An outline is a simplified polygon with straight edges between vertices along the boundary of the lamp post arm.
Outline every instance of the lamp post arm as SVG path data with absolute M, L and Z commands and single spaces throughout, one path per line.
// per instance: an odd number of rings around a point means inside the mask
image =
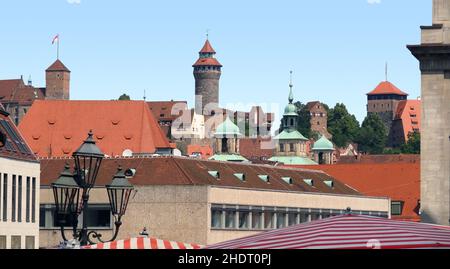
M 114 241 L 117 237 L 120 229 L 120 227 L 122 224 L 122 223 L 119 218 L 115 223 L 115 229 L 113 237 L 109 240 L 102 240 L 102 234 L 95 231 L 90 231 L 88 234 L 87 239 L 90 245 L 91 244 L 95 244 L 98 242 L 94 242 L 94 239 L 101 243 L 106 243 Z M 91 237 L 93 238 L 91 241 Z

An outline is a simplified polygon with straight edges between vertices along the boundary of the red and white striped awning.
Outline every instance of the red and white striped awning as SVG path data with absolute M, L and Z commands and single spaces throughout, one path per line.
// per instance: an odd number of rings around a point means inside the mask
M 208 246 L 205 248 L 212 249 L 411 249 L 434 248 L 450 248 L 450 227 L 411 222 L 392 220 L 383 218 L 367 216 L 343 215 L 325 219 L 262 233 L 256 235 Z
M 101 243 L 94 245 L 90 245 L 82 248 L 91 249 L 198 249 L 202 247 L 201 245 L 183 243 L 165 240 L 152 238 L 147 238 L 142 237 L 138 238 L 133 238 L 115 241 L 107 243 Z

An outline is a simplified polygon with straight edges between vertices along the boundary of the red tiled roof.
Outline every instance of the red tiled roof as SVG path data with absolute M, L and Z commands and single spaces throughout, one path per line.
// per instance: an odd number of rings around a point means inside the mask
M 29 142 L 32 149 L 39 157 L 62 157 L 71 156 L 72 152 L 78 148 L 86 137 L 88 132 L 92 129 L 94 133 L 94 139 L 98 141 L 98 147 L 108 156 L 121 156 L 124 150 L 128 149 L 135 153 L 154 153 L 157 148 L 171 148 L 168 142 L 150 111 L 147 104 L 142 101 L 95 101 L 37 100 L 20 123 L 19 128 Z
M 395 117 L 396 120 L 401 120 L 402 122 L 403 129 L 405 140 L 407 142 L 409 133 L 414 132 L 414 129 L 418 129 L 420 132 L 421 124 L 421 100 L 405 100 L 398 103 L 397 111 Z
M 13 93 L 16 88 L 23 87 L 24 85 L 23 80 L 21 79 L 14 79 L 10 80 L 0 80 L 0 99 L 3 100 L 9 100 L 13 94 Z
M 268 143 L 272 140 L 268 139 L 256 138 L 247 138 L 245 139 L 240 139 L 239 142 L 239 151 L 242 156 L 246 158 L 251 160 L 254 159 L 268 159 L 274 156 L 274 149 L 269 149 L 263 148 L 263 144 L 264 142 Z
M 97 185 L 101 186 L 110 183 L 120 164 L 124 169 L 136 169 L 135 176 L 129 181 L 134 185 L 140 186 L 151 185 L 210 185 L 215 186 L 273 190 L 306 192 L 354 195 L 360 195 L 359 193 L 324 173 L 318 171 L 303 169 L 289 169 L 263 165 L 241 164 L 237 163 L 210 161 L 190 158 L 168 157 L 158 157 L 154 158 L 130 158 L 108 159 L 103 160 L 99 173 L 97 181 Z M 41 186 L 48 186 L 58 178 L 67 160 L 71 166 L 73 166 L 73 161 L 70 159 L 43 159 L 41 162 Z M 327 180 L 334 180 L 334 188 L 330 188 L 322 181 Z M 245 174 L 245 181 L 242 181 L 233 175 L 236 173 L 241 173 Z M 210 171 L 215 171 L 219 172 L 220 181 L 208 173 Z M 311 187 L 303 181 L 305 179 L 313 179 L 315 187 Z M 263 181 L 258 175 L 268 175 L 270 179 L 270 183 Z M 280 177 L 291 177 L 294 184 L 289 184 Z
M 187 107 L 187 101 L 151 101 L 146 103 L 148 104 L 148 105 L 155 118 L 159 121 L 161 120 L 165 120 L 172 121 L 179 117 L 179 115 L 173 115 L 172 112 L 173 107 L 179 104 L 180 106 L 180 110 L 181 110 L 186 107 Z
M 209 41 L 210 40 L 206 40 L 204 45 L 200 52 L 201 53 L 216 53 L 214 49 L 212 47 Z
M 3 141 L 0 142 L 0 157 L 17 159 L 18 160 L 23 160 L 37 162 L 37 158 L 33 153 L 23 136 L 9 117 L 8 113 L 4 109 L 3 105 L 0 103 L 0 133 Z
M 222 67 L 222 66 L 217 59 L 213 58 L 199 58 L 193 66 L 193 67 L 202 66 L 217 66 Z
M 410 154 L 399 154 L 397 155 L 367 155 L 345 156 L 340 156 L 338 160 L 338 164 L 354 164 L 359 163 L 374 164 L 379 163 L 377 164 L 398 163 L 420 163 L 420 155 Z
M 420 221 L 420 217 L 418 214 L 418 202 L 420 199 L 420 163 L 390 163 L 388 164 L 349 164 L 329 165 L 307 166 L 296 166 L 298 167 L 324 171 L 333 177 L 354 188 L 363 194 L 371 196 L 379 196 L 390 197 L 392 201 L 404 201 L 403 215 L 399 216 L 391 216 L 396 219 L 415 221 Z
M 212 150 L 211 146 L 193 145 L 188 145 L 187 148 L 187 154 L 190 156 L 195 153 L 200 153 L 202 159 L 208 159 L 213 156 L 213 148 Z
M 407 96 L 408 94 L 402 91 L 390 82 L 386 81 L 385 81 L 383 82 L 382 82 L 372 91 L 367 94 L 368 95 L 376 95 L 389 94 L 393 94 Z
M 70 71 L 59 59 L 55 61 L 46 71 L 63 71 L 70 72 Z
M 44 89 L 40 88 L 36 88 L 31 86 L 25 85 L 21 79 L 15 79 L 13 80 L 0 80 L 0 102 L 5 103 L 3 104 L 9 103 L 32 104 L 34 100 L 39 99 L 45 99 Z

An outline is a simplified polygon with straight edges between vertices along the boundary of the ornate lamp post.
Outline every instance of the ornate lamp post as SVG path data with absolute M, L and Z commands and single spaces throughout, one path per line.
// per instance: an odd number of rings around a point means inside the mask
M 71 173 L 68 164 L 56 182 L 52 184 L 54 195 L 57 213 L 63 239 L 67 241 L 64 231 L 66 224 L 66 220 L 69 216 L 73 218 L 73 234 L 74 238 L 80 241 L 80 245 L 83 246 L 95 243 L 89 238 L 91 236 L 101 242 L 108 242 L 101 239 L 102 235 L 94 231 L 88 231 L 87 222 L 89 195 L 90 191 L 95 185 L 97 177 L 104 155 L 96 145 L 91 130 L 87 138 L 77 151 L 72 154 L 75 162 L 75 173 Z M 117 174 L 113 178 L 112 183 L 106 186 L 112 214 L 115 219 L 115 231 L 111 241 L 115 240 L 117 236 L 122 223 L 121 218 L 125 214 L 131 192 L 134 188 L 132 184 L 127 180 L 124 173 L 119 166 Z M 78 232 L 78 218 L 83 212 L 82 227 Z

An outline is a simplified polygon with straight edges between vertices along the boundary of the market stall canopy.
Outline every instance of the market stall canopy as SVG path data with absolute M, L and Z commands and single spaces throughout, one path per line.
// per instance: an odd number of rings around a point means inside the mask
M 202 247 L 201 245 L 184 243 L 152 238 L 141 237 L 137 238 L 133 238 L 115 241 L 107 243 L 101 243 L 94 245 L 90 245 L 82 248 L 89 249 L 198 249 Z
M 208 246 L 205 248 L 212 249 L 412 249 L 435 248 L 443 248 L 450 249 L 450 227 L 421 223 L 401 221 L 369 216 L 345 215 L 338 216 L 271 231 L 262 233 L 256 235 Z

